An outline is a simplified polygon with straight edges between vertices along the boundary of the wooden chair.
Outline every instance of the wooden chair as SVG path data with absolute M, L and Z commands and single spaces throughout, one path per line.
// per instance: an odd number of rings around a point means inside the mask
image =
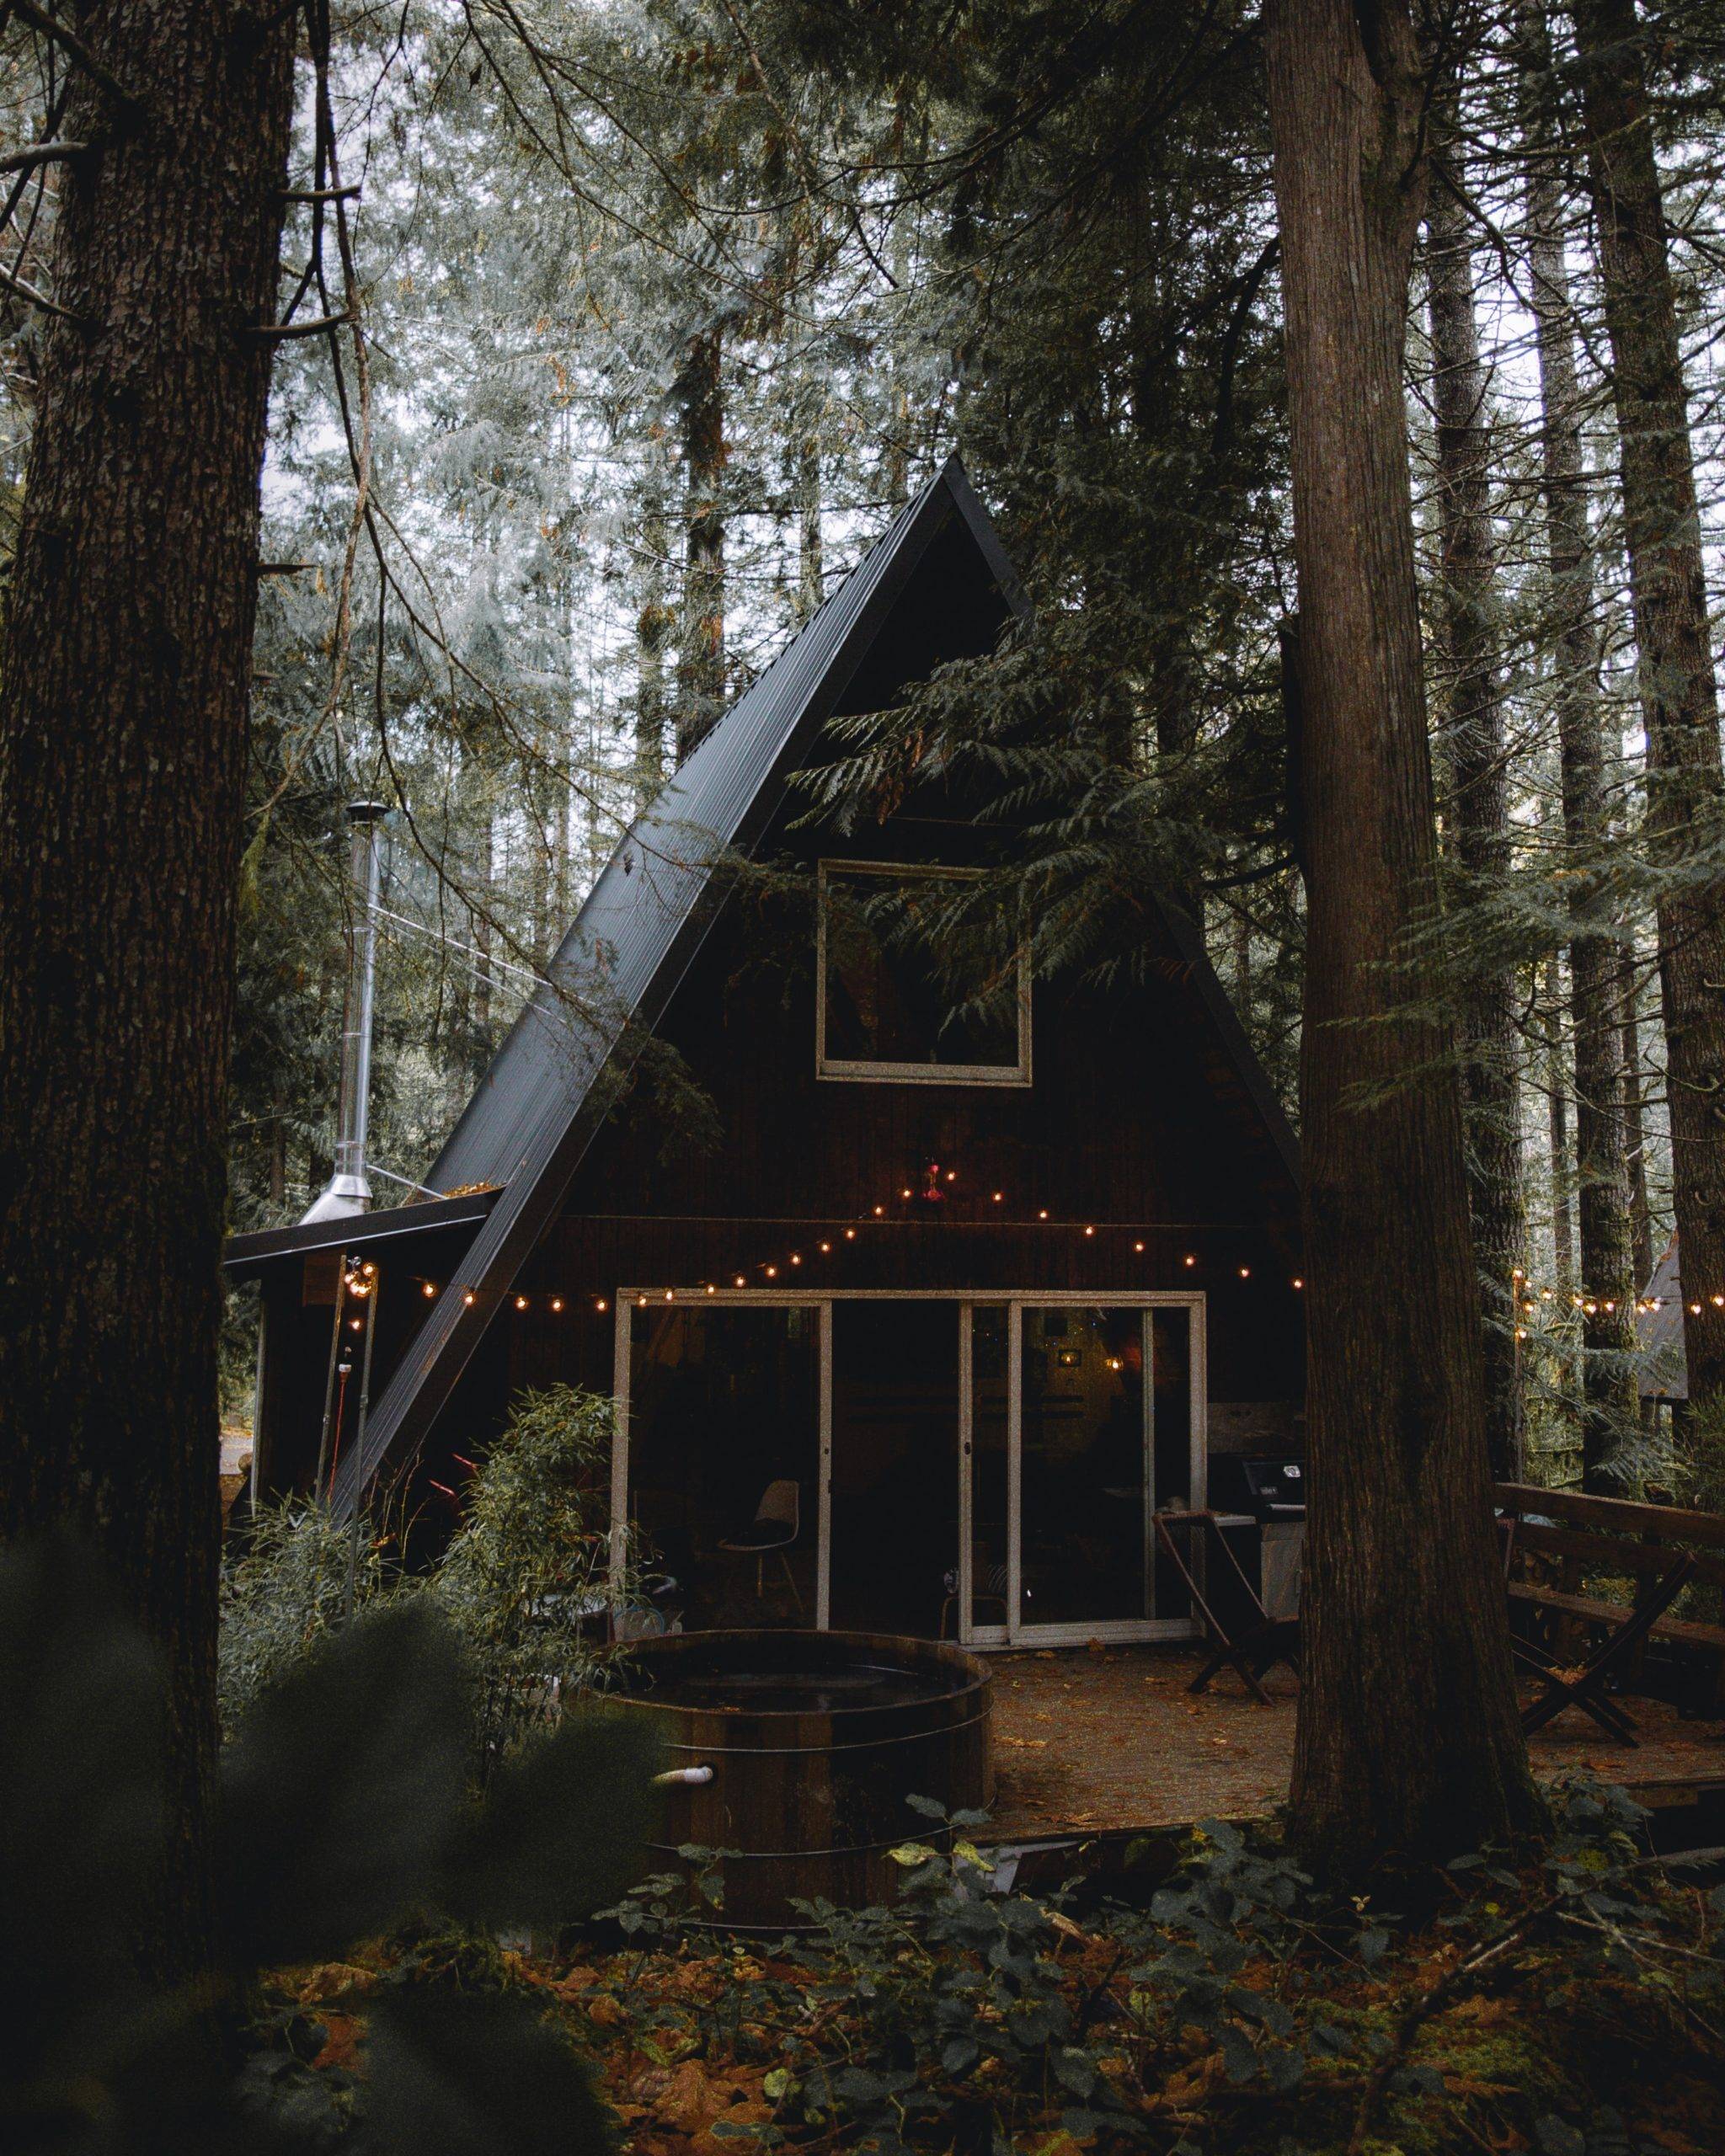
M 1523 1714 L 1529 1733 L 1544 1726 L 1567 1705 L 1578 1705 L 1620 1742 L 1634 1744 L 1634 1718 L 1605 1693 L 1607 1684 L 1634 1684 L 1648 1642 L 1658 1640 L 1716 1656 L 1715 1694 L 1725 1673 L 1725 1627 L 1669 1614 L 1674 1602 L 1691 1580 L 1725 1588 L 1725 1518 L 1674 1508 L 1505 1483 L 1495 1491 L 1510 1602 L 1526 1612 L 1533 1630 L 1514 1642 L 1519 1662 L 1541 1685 L 1541 1694 Z M 1627 1599 L 1616 1598 L 1599 1586 L 1614 1579 L 1634 1582 Z
M 1282 1662 L 1298 1672 L 1300 1632 L 1298 1618 L 1270 1619 L 1258 1590 L 1246 1574 L 1212 1511 L 1156 1512 L 1153 1516 L 1156 1542 L 1186 1585 L 1212 1653 L 1188 1691 L 1201 1694 L 1225 1666 L 1232 1666 L 1256 1700 L 1267 1706 L 1272 1703 L 1260 1680 L 1274 1667 Z M 1231 1570 L 1247 1613 L 1247 1621 L 1231 1634 L 1219 1620 L 1200 1583 L 1200 1572 L 1208 1582 L 1207 1562 L 1215 1552 Z M 1177 1536 L 1188 1542 L 1183 1552 Z
M 799 1615 L 804 1607 L 787 1552 L 798 1538 L 800 1526 L 800 1486 L 794 1479 L 784 1478 L 770 1482 L 761 1498 L 753 1523 L 718 1543 L 717 1547 L 726 1554 L 755 1557 L 756 1568 L 756 1599 L 762 1598 L 764 1560 L 769 1555 L 776 1555 L 782 1567 L 789 1591 Z

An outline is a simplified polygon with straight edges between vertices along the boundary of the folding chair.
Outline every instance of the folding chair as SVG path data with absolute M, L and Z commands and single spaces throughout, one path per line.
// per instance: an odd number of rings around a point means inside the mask
M 1604 1695 L 1605 1683 L 1621 1661 L 1644 1639 L 1696 1570 L 1695 1558 L 1684 1554 L 1622 1622 L 1613 1629 L 1581 1665 L 1571 1668 L 1559 1664 L 1551 1652 L 1534 1641 L 1515 1641 L 1516 1657 L 1546 1689 L 1521 1716 L 1524 1732 L 1530 1737 L 1571 1705 L 1581 1708 L 1615 1739 L 1633 1748 L 1637 1743 L 1633 1718 Z
M 1260 1680 L 1273 1667 L 1283 1662 L 1297 1672 L 1300 1635 L 1298 1619 L 1270 1619 L 1258 1593 L 1242 1567 L 1212 1512 L 1156 1513 L 1153 1517 L 1157 1542 L 1184 1582 L 1213 1652 L 1188 1689 L 1194 1694 L 1203 1693 L 1224 1666 L 1232 1666 L 1259 1704 L 1273 1704 Z M 1246 1626 L 1231 1636 L 1217 1618 L 1199 1584 L 1197 1563 L 1189 1561 L 1175 1540 L 1176 1529 L 1193 1534 L 1196 1545 L 1193 1557 L 1215 1549 L 1231 1567 L 1249 1614 Z

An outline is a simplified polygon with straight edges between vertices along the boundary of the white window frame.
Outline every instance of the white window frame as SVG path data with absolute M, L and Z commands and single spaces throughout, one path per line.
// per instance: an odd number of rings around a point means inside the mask
M 1199 1630 L 1193 1620 L 1152 1618 L 1026 1625 L 1021 1621 L 1022 1325 L 1025 1308 L 1071 1307 L 1130 1308 L 1141 1311 L 1146 1347 L 1146 1445 L 1153 1440 L 1147 1406 L 1152 1396 L 1151 1312 L 1156 1308 L 1183 1308 L 1189 1313 L 1190 1400 L 1188 1439 L 1189 1503 L 1200 1509 L 1206 1502 L 1208 1452 L 1207 1299 L 1202 1291 L 1003 1289 L 861 1289 L 837 1296 L 826 1290 L 717 1289 L 702 1285 L 671 1290 L 620 1287 L 614 1300 L 614 1436 L 611 1464 L 611 1577 L 612 1594 L 621 1597 L 628 1545 L 632 1326 L 635 1310 L 674 1301 L 704 1307 L 813 1308 L 818 1312 L 818 1444 L 816 1630 L 830 1629 L 831 1527 L 833 1305 L 840 1300 L 943 1301 L 959 1305 L 958 1465 L 959 1488 L 958 1641 L 975 1648 L 1129 1643 L 1189 1638 Z M 971 1620 L 974 1311 L 1005 1306 L 1008 1312 L 1008 1625 L 974 1625 Z M 1145 1527 L 1148 1548 L 1154 1496 L 1147 1473 Z
M 862 1060 L 829 1057 L 826 1047 L 828 876 L 871 875 L 902 880 L 979 880 L 983 872 L 974 868 L 934 864 L 823 859 L 818 862 L 815 990 L 815 1070 L 819 1081 L 943 1084 L 1028 1087 L 1033 1082 L 1030 954 L 1027 944 L 1019 945 L 1016 1000 L 1017 1056 L 1015 1065 L 946 1065 Z

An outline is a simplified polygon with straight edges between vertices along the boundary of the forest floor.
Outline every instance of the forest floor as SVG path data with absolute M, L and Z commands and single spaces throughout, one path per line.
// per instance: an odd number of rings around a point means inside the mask
M 536 2009 L 542 2027 L 588 2060 L 622 2148 L 634 2156 L 724 2156 L 739 2145 L 827 2156 L 1717 2156 L 1725 2137 L 1725 1892 L 1638 1854 L 1642 1822 L 1621 1796 L 1589 1782 L 1557 1791 L 1558 1830 L 1544 1860 L 1465 1861 L 1429 1885 L 1413 1918 L 1364 1897 L 1325 1901 L 1276 1849 L 1225 1828 L 1190 1838 L 1178 1870 L 1135 1887 L 1130 1860 L 1103 1895 L 1081 1881 L 1043 1898 L 996 1886 L 987 1861 L 907 1846 L 903 1900 L 893 1909 L 839 1913 L 795 1938 L 733 1937 L 653 1886 L 555 1947 L 511 1951 L 461 1934 L 411 1929 L 343 1962 L 277 1973 L 263 1994 L 298 2111 L 324 2118 L 329 2148 L 363 2147 L 370 2026 L 380 1993 L 400 1986 L 510 1996 Z
M 1285 1668 L 1268 1674 L 1269 1707 L 1253 1700 L 1231 1669 L 1195 1698 L 1187 1690 L 1201 1660 L 1188 1649 L 1097 1647 L 992 1657 L 997 1786 L 990 1833 L 1006 1841 L 1043 1838 L 1075 1830 L 1101 1834 L 1181 1825 L 1214 1817 L 1241 1820 L 1266 1816 L 1285 1798 L 1292 1759 L 1297 1682 Z M 1583 1769 L 1628 1789 L 1642 1804 L 1658 1807 L 1690 1803 L 1697 1793 L 1725 1792 L 1725 1721 L 1682 1720 L 1667 1703 L 1636 1697 L 1626 1700 L 1639 1729 L 1635 1748 L 1617 1745 L 1579 1711 L 1567 1711 L 1532 1740 L 1533 1765 L 1543 1779 Z

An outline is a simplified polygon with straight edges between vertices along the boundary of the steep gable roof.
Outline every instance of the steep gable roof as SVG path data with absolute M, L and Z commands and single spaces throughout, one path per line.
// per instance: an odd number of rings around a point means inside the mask
M 838 705 L 933 541 L 958 526 L 976 550 L 1006 612 L 1028 616 L 1028 602 L 993 527 L 954 456 L 918 495 L 701 744 L 617 846 L 548 969 L 549 981 L 525 1006 L 425 1180 L 438 1190 L 498 1185 L 490 1209 L 370 1416 L 362 1442 L 343 1459 L 334 1498 L 346 1513 L 392 1449 L 425 1434 L 557 1209 L 613 1095 L 604 1079 L 623 1073 L 664 1012 L 713 923 L 724 883 L 724 866 L 756 843 L 788 792 L 791 772 Z M 1220 1038 L 1290 1176 L 1298 1178 L 1294 1139 L 1189 919 L 1167 905 L 1166 925 Z
M 413 1441 L 430 1426 L 566 1190 L 603 1111 L 595 1095 L 601 1076 L 626 1063 L 659 1017 L 710 926 L 724 860 L 756 840 L 785 792 L 787 752 L 826 722 L 932 541 L 957 517 L 969 534 L 1008 607 L 1023 616 L 1028 601 L 956 456 L 910 502 L 864 558 L 702 742 L 617 848 L 547 971 L 553 986 L 537 989 L 515 1022 L 426 1178 L 429 1187 L 448 1191 L 481 1182 L 502 1186 L 489 1213 L 369 1417 L 364 1443 L 343 1461 L 334 1501 L 345 1512 L 396 1444 Z

